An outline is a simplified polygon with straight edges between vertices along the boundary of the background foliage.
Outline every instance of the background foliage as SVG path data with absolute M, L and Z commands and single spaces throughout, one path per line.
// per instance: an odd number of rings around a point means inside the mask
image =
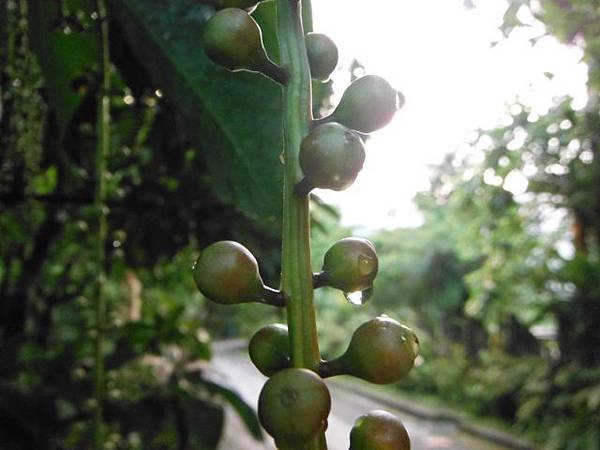
M 110 28 L 112 133 L 107 164 L 109 238 L 105 244 L 111 317 L 104 344 L 107 362 L 106 448 L 215 448 L 223 424 L 223 401 L 232 404 L 258 439 L 262 437 L 253 410 L 228 388 L 216 381 L 207 363 L 211 356 L 206 325 L 221 313 L 205 309 L 189 275 L 198 247 L 219 239 L 234 238 L 245 243 L 265 263 L 262 268 L 267 280 L 277 274 L 280 164 L 278 158 L 280 132 L 277 88 L 257 74 L 236 77 L 209 64 L 197 44 L 210 10 L 194 1 L 163 2 L 135 1 L 111 5 Z M 10 0 L 1 4 L 1 72 L 0 241 L 0 440 L 3 448 L 87 448 L 90 444 L 92 359 L 93 355 L 95 278 L 98 268 L 93 246 L 98 216 L 92 205 L 96 176 L 93 157 L 97 139 L 97 101 L 100 92 L 98 16 L 95 3 L 87 0 L 41 1 Z M 266 40 L 272 45 L 273 6 L 269 4 L 262 13 Z M 233 100 L 236 95 L 252 104 L 262 104 L 265 108 L 255 112 Z M 249 131 L 258 115 L 263 125 L 262 132 Z M 156 15 L 147 14 L 151 5 Z
M 522 24 L 518 19 L 520 8 L 528 9 L 546 26 L 547 34 L 556 36 L 568 44 L 582 47 L 589 70 L 588 103 L 582 110 L 573 109 L 570 98 L 557 98 L 549 112 L 540 118 L 525 105 L 513 104 L 507 111 L 507 125 L 492 130 L 479 130 L 469 143 L 469 150 L 452 153 L 434 170 L 429 190 L 419 194 L 415 200 L 425 220 L 421 227 L 380 232 L 371 236 L 380 256 L 380 272 L 376 280 L 372 312 L 384 312 L 418 325 L 422 350 L 418 368 L 397 387 L 411 394 L 431 395 L 477 414 L 498 416 L 516 432 L 522 432 L 548 449 L 600 449 L 600 344 L 596 326 L 600 323 L 600 123 L 599 106 L 600 10 L 596 1 L 538 1 L 514 0 L 509 3 L 502 28 L 506 36 Z M 322 299 L 321 313 L 338 326 L 324 332 L 324 341 L 335 354 L 343 350 L 347 337 L 356 326 L 349 306 L 337 313 L 330 298 Z

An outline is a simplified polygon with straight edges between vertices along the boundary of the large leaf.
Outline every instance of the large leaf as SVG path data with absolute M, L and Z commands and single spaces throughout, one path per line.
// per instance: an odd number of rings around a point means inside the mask
M 280 225 L 282 167 L 279 161 L 282 140 L 281 125 L 281 87 L 260 74 L 250 73 L 231 73 L 209 61 L 202 49 L 202 32 L 204 24 L 214 11 L 197 0 L 113 0 L 111 11 L 116 14 L 134 52 L 168 100 L 175 104 L 186 121 L 191 136 L 204 155 L 216 192 L 223 201 L 232 203 L 267 229 Z M 274 5 L 261 6 L 255 15 L 263 25 L 268 50 L 274 49 Z

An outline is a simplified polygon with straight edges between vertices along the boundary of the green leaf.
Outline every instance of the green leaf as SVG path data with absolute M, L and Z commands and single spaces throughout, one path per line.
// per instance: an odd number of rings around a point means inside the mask
M 209 61 L 202 49 L 202 32 L 204 24 L 213 13 L 211 8 L 195 0 L 173 0 L 166 2 L 159 0 L 114 0 L 112 10 L 117 16 L 134 53 L 150 74 L 154 83 L 164 92 L 166 99 L 176 105 L 186 122 L 190 135 L 205 158 L 215 191 L 224 202 L 232 203 L 266 229 L 274 230 L 279 227 L 281 213 L 282 167 L 279 159 L 282 143 L 281 120 L 281 87 L 260 74 L 243 72 L 231 73 Z M 274 49 L 274 6 L 266 4 L 254 14 L 263 27 L 267 50 Z
M 276 32 L 277 26 L 276 5 L 276 1 L 269 1 L 271 2 L 261 3 L 257 9 L 252 13 L 252 17 L 259 23 L 261 29 L 264 45 L 268 55 L 274 61 L 279 62 L 279 47 Z

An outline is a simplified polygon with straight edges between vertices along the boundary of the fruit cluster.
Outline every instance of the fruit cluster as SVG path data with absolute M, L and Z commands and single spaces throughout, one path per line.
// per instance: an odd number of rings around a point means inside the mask
M 259 371 L 269 378 L 260 394 L 258 409 L 260 422 L 274 438 L 280 449 L 302 449 L 304 444 L 325 430 L 332 400 L 323 378 L 339 375 L 350 375 L 378 384 L 393 383 L 405 377 L 412 368 L 418 352 L 418 339 L 410 329 L 385 315 L 366 322 L 356 329 L 345 352 L 336 359 L 320 362 L 318 368 L 301 368 L 293 364 L 288 326 L 274 323 L 261 329 L 251 338 L 249 345 L 250 358 Z M 370 133 L 388 124 L 401 104 L 402 97 L 386 80 L 373 74 L 354 80 L 344 93 L 333 114 L 315 120 L 300 144 L 297 161 L 304 177 L 296 181 L 294 192 L 297 197 L 305 197 L 315 188 L 343 190 L 352 184 L 362 168 L 365 158 L 365 150 L 361 134 Z M 217 11 L 204 28 L 204 51 L 213 62 L 231 71 L 247 70 L 261 73 L 285 86 L 289 80 L 288 70 L 274 63 L 268 56 L 263 45 L 260 27 L 250 14 L 257 5 L 257 0 L 210 0 Z M 284 292 L 265 286 L 259 272 L 257 261 L 248 249 L 234 241 L 221 241 L 204 248 L 194 266 L 194 278 L 199 291 L 210 300 L 224 304 L 259 302 L 281 307 L 300 300 L 291 298 Z M 352 303 L 361 304 L 369 299 L 378 269 L 378 259 L 374 246 L 366 239 L 350 237 L 337 242 L 325 253 L 322 269 L 313 275 L 313 288 L 329 287 L 341 290 Z M 410 449 L 410 441 L 402 423 L 394 416 L 383 411 L 374 411 L 357 419 L 351 434 L 350 450 Z M 309 32 L 304 38 L 311 76 L 315 80 L 327 80 L 337 65 L 338 51 L 332 40 L 323 34 Z

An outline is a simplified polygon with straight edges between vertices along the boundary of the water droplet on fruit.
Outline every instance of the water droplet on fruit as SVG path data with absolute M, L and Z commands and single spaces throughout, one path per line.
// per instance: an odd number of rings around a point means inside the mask
M 344 292 L 343 294 L 346 300 L 350 303 L 354 305 L 361 305 L 363 304 L 362 297 L 362 292 L 360 291 L 357 291 L 348 293 Z
M 346 300 L 350 303 L 358 306 L 363 305 L 372 297 L 373 291 L 372 287 L 362 291 L 346 292 L 343 294 Z

